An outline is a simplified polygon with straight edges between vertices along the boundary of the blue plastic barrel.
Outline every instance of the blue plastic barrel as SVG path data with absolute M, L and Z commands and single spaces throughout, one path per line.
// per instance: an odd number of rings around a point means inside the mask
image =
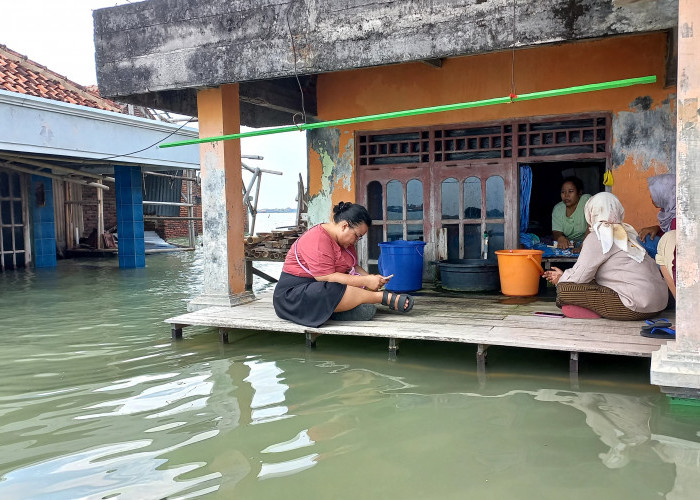
M 425 242 L 417 241 L 395 240 L 395 241 L 379 243 L 380 251 L 378 262 L 379 271 L 383 276 L 394 275 L 385 286 L 386 290 L 397 292 L 410 292 L 422 289 L 423 254 Z

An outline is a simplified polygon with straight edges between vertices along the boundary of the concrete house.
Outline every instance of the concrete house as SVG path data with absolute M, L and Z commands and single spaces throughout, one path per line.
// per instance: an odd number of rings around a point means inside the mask
M 144 222 L 143 201 L 153 195 L 164 194 L 161 177 L 148 177 L 144 199 L 142 172 L 198 170 L 198 153 L 195 147 L 170 152 L 149 146 L 170 135 L 182 139 L 197 137 L 196 131 L 158 120 L 145 109 L 115 102 L 100 96 L 95 89 L 84 87 L 4 46 L 0 46 L 0 225 L 0 271 L 27 266 L 56 267 L 57 255 L 66 256 L 94 233 L 93 247 L 103 248 L 101 234 L 116 226 L 120 242 L 118 250 L 120 267 L 142 267 L 145 263 Z M 179 190 L 174 201 L 180 201 Z
M 585 180 L 588 193 L 602 191 L 605 170 L 613 172 L 612 190 L 626 207 L 626 221 L 638 228 L 654 223 L 656 213 L 648 194 L 646 178 L 661 173 L 675 173 L 678 180 L 678 261 L 677 340 L 653 354 L 652 382 L 661 386 L 700 389 L 700 332 L 691 310 L 700 302 L 698 224 L 700 209 L 698 99 L 700 92 L 700 41 L 692 28 L 700 26 L 700 7 L 690 0 L 497 0 L 379 1 L 300 0 L 286 2 L 153 0 L 96 11 L 94 17 L 100 93 L 118 100 L 199 116 L 201 137 L 238 133 L 241 125 L 256 127 L 307 123 L 509 96 L 512 103 L 308 130 L 309 221 L 325 221 L 334 202 L 353 199 L 368 206 L 375 224 L 359 253 L 371 270 L 378 256 L 377 243 L 398 238 L 426 241 L 426 260 L 469 257 L 478 251 L 482 230 L 491 234 L 491 250 L 518 247 L 520 167 L 532 168 L 531 229 L 543 232 L 563 174 L 575 173 Z M 206 248 L 204 304 L 232 304 L 245 300 L 241 208 L 240 147 L 235 140 L 200 145 Z M 520 94 L 654 75 L 656 83 L 518 102 Z

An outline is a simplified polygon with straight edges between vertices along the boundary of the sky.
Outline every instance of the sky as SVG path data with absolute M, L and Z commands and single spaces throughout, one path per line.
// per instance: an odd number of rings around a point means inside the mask
M 4 21 L 0 30 L 0 43 L 38 63 L 84 86 L 97 84 L 95 64 L 95 54 L 92 10 L 137 2 L 125 0 L 0 0 L 0 9 Z M 258 208 L 275 208 L 296 207 L 296 198 L 298 174 L 302 174 L 305 184 L 307 179 L 306 145 L 305 132 L 292 132 L 245 139 L 241 141 L 242 154 L 264 156 L 262 161 L 246 160 L 249 166 L 283 172 L 283 176 L 263 174 Z

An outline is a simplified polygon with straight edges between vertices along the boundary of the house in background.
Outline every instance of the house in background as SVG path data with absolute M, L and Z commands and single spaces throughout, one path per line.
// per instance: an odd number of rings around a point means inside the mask
M 615 178 L 611 189 L 627 208 L 626 222 L 639 228 L 653 223 L 656 215 L 646 184 L 647 177 L 669 171 L 678 177 L 678 270 L 677 341 L 654 354 L 651 381 L 663 386 L 700 389 L 700 332 L 692 310 L 700 301 L 698 218 L 700 211 L 700 133 L 697 100 L 700 95 L 700 39 L 691 28 L 700 21 L 700 6 L 690 0 L 486 0 L 478 2 L 356 2 L 308 0 L 270 4 L 247 0 L 225 5 L 212 1 L 149 1 L 94 11 L 100 93 L 122 101 L 198 116 L 202 137 L 238 133 L 241 124 L 256 127 L 330 120 L 514 95 L 514 103 L 307 131 L 310 222 L 327 221 L 333 203 L 351 199 L 367 205 L 373 219 L 371 231 L 360 249 L 362 259 L 371 269 L 378 255 L 377 242 L 400 238 L 426 241 L 426 262 L 437 260 L 439 248 L 447 246 L 448 257 L 463 258 L 478 255 L 481 232 L 490 231 L 490 250 L 518 247 L 520 167 L 530 166 L 533 174 L 532 228 L 547 233 L 547 218 L 563 175 L 574 172 L 587 179 L 588 191 L 603 190 L 602 174 L 609 169 Z M 199 302 L 220 305 L 245 300 L 240 219 L 240 147 L 236 141 L 201 144 L 202 189 L 205 226 L 205 292 Z M 519 102 L 519 94 L 653 75 L 657 83 Z M 206 40 L 191 33 L 207 33 Z
M 196 146 L 179 150 L 160 150 L 154 145 L 165 138 L 180 139 L 197 138 L 197 130 L 158 120 L 156 114 L 144 107 L 122 104 L 100 97 L 96 90 L 80 86 L 4 46 L 0 46 L 0 224 L 0 270 L 33 265 L 39 268 L 56 266 L 56 255 L 67 255 L 92 235 L 92 244 L 100 249 L 103 245 L 102 233 L 115 227 L 119 236 L 119 263 L 121 267 L 139 267 L 145 265 L 144 220 L 144 200 L 163 204 L 146 205 L 146 224 L 164 224 L 163 217 L 179 215 L 182 207 L 166 203 L 182 203 L 182 193 L 191 193 L 197 179 L 198 155 Z M 172 177 L 163 177 L 163 172 L 169 172 Z

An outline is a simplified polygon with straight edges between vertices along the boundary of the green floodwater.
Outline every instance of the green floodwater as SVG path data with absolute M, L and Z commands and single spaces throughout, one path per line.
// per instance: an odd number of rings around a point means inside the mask
M 184 341 L 174 342 L 163 319 L 186 311 L 186 300 L 199 292 L 202 268 L 201 248 L 194 252 L 148 255 L 146 269 L 119 271 L 117 259 L 63 261 L 53 270 L 25 270 L 0 273 L 0 499 L 145 498 L 385 498 L 694 499 L 700 490 L 700 408 L 672 405 L 648 382 L 649 360 L 583 355 L 578 386 L 569 383 L 567 354 L 491 347 L 487 379 L 478 379 L 473 345 L 404 342 L 398 361 L 388 361 L 386 339 L 320 337 L 317 350 L 305 349 L 303 337 L 287 334 L 247 332 L 232 334 L 228 345 L 219 344 L 216 330 L 186 328 Z

